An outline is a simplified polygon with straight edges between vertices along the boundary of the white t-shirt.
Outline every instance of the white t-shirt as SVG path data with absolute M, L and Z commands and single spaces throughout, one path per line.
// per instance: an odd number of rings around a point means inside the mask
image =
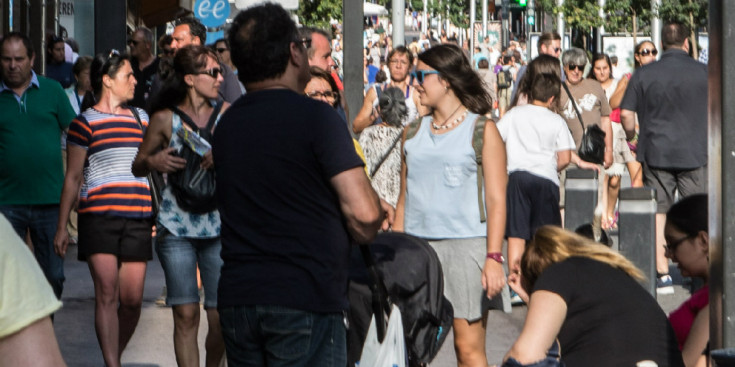
M 557 159 L 556 152 L 575 149 L 575 143 L 564 119 L 557 114 L 544 107 L 529 104 L 515 107 L 508 111 L 496 125 L 506 146 L 508 173 L 522 170 L 550 180 L 558 186 L 559 182 L 557 174 Z

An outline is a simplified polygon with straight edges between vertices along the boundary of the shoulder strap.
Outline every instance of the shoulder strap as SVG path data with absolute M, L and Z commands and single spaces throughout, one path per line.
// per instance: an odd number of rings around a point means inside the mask
M 408 124 L 405 128 L 406 133 L 406 137 L 405 140 L 408 140 L 414 137 L 420 128 L 423 117 L 418 117 L 418 118 Z
M 379 100 L 383 92 L 383 89 L 381 85 L 377 84 L 375 84 L 374 87 L 376 91 L 376 98 Z
M 174 106 L 170 109 L 179 116 L 183 123 L 184 123 L 189 126 L 192 130 L 198 133 L 199 132 L 199 128 L 189 116 L 178 108 L 179 107 Z
M 218 99 L 215 104 L 211 115 L 207 125 L 206 124 L 206 129 L 207 133 L 211 133 L 215 123 L 217 120 L 219 116 L 221 109 L 222 109 L 223 101 L 222 99 Z
M 202 131 L 187 114 L 182 111 L 177 107 L 172 107 L 171 110 L 177 114 L 181 119 L 185 123 L 194 131 L 201 135 Z M 216 102 L 213 111 L 205 128 L 204 129 L 207 133 L 211 133 L 212 128 L 217 120 L 223 104 L 221 99 Z
M 585 129 L 585 127 L 582 118 L 582 117 L 578 109 L 576 102 L 569 89 L 565 82 L 561 83 L 575 111 L 580 122 L 582 129 L 583 133 Z
M 130 106 L 128 107 L 131 112 L 136 120 L 142 131 L 143 129 L 143 127 L 141 119 L 137 110 L 135 107 Z
M 378 162 L 369 173 L 369 177 L 372 178 L 378 171 L 387 158 L 391 153 L 396 146 L 398 142 L 402 139 L 404 127 L 403 126 L 390 146 L 381 157 Z
M 483 115 L 476 118 L 472 139 L 472 144 L 475 154 L 477 169 L 477 182 L 478 204 L 481 222 L 486 222 L 485 202 L 483 192 L 483 179 L 484 177 L 482 165 L 482 151 L 483 147 L 485 126 L 488 119 Z

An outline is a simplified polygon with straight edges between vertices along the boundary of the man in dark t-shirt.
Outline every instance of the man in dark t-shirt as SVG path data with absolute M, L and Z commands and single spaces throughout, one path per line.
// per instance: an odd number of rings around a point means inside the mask
M 154 76 L 156 75 L 159 65 L 159 59 L 153 53 L 153 45 L 154 37 L 152 32 L 144 26 L 136 30 L 128 40 L 127 43 L 130 50 L 131 60 L 131 65 L 135 77 L 137 81 L 133 99 L 128 103 L 132 106 L 145 108 L 146 104 L 152 85 Z
M 298 366 L 346 365 L 346 346 L 343 313 L 347 308 L 347 268 L 350 242 L 367 243 L 376 235 L 382 216 L 379 201 L 363 170 L 363 164 L 355 152 L 347 127 L 328 104 L 303 97 L 303 90 L 310 77 L 307 53 L 289 13 L 279 5 L 269 3 L 242 11 L 234 20 L 229 36 L 233 61 L 248 92 L 234 103 L 218 123 L 213 142 L 213 154 L 217 178 L 217 195 L 222 224 L 222 257 L 224 261 L 218 291 L 218 305 L 229 365 L 278 363 Z

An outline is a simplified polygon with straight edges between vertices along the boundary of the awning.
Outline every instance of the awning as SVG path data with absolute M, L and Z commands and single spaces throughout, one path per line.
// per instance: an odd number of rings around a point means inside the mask
M 384 16 L 389 14 L 386 8 L 385 7 L 378 4 L 371 3 L 367 2 L 364 2 L 363 8 L 364 12 L 364 16 Z
M 190 12 L 190 10 L 182 6 L 182 4 L 187 4 L 187 1 L 173 0 L 161 0 L 149 1 L 140 1 L 140 17 L 148 28 L 152 28 L 164 24 Z

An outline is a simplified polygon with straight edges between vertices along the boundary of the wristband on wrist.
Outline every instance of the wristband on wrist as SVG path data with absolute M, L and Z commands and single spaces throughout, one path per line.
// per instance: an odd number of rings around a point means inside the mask
M 503 257 L 502 253 L 498 252 L 488 252 L 486 256 L 487 259 L 491 259 L 494 260 L 499 263 L 502 264 L 505 262 L 505 258 Z

